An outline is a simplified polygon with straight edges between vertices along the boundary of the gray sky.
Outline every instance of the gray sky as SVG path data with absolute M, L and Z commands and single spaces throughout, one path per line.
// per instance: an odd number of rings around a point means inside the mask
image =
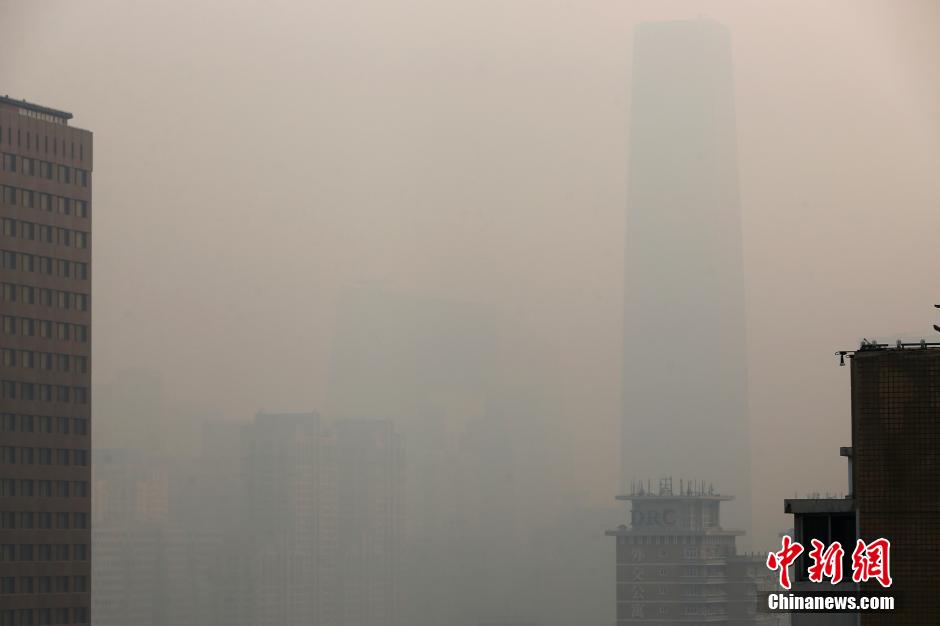
M 343 289 L 372 280 L 396 289 L 483 304 L 525 326 L 534 369 L 549 360 L 563 378 L 561 424 L 573 469 L 570 486 L 605 504 L 617 487 L 624 219 L 632 30 L 637 21 L 708 16 L 730 26 L 735 63 L 748 320 L 755 522 L 758 540 L 771 540 L 787 523 L 781 499 L 798 491 L 844 489 L 845 470 L 837 446 L 848 444 L 848 371 L 837 368 L 832 351 L 852 347 L 861 337 L 921 334 L 930 328 L 937 287 L 940 176 L 940 7 L 929 1 L 735 2 L 387 1 L 27 2 L 0 0 L 0 92 L 74 112 L 74 124 L 95 131 L 94 218 L 94 369 L 99 383 L 130 367 L 158 370 L 172 399 L 220 415 L 242 417 L 261 407 L 277 411 L 322 406 L 337 304 Z

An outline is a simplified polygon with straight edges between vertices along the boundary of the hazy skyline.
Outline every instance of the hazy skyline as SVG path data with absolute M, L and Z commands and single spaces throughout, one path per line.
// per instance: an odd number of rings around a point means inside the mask
M 623 254 L 633 29 L 638 22 L 706 16 L 729 26 L 733 51 L 745 267 L 755 540 L 766 543 L 787 525 L 781 500 L 796 491 L 844 490 L 845 468 L 837 447 L 848 444 L 848 376 L 830 355 L 868 335 L 927 334 L 932 325 L 940 250 L 933 240 L 940 223 L 940 80 L 937 73 L 939 8 L 932 2 L 636 2 L 632 3 L 250 2 L 156 3 L 118 1 L 26 3 L 0 0 L 0 93 L 73 112 L 73 125 L 94 130 L 94 378 L 105 384 L 127 369 L 157 370 L 171 403 L 233 418 L 269 411 L 313 410 L 325 406 L 332 340 L 342 292 L 363 281 L 422 296 L 475 303 L 514 320 L 527 336 L 512 353 L 513 362 L 559 370 L 558 451 L 572 466 L 564 487 L 606 506 L 618 488 Z

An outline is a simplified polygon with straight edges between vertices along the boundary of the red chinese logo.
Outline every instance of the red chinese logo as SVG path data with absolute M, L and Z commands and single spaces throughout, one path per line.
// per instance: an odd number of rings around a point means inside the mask
M 817 539 L 811 539 L 812 549 L 808 555 L 813 562 L 808 569 L 808 579 L 815 583 L 822 583 L 824 577 L 829 578 L 832 585 L 838 584 L 843 579 L 842 564 L 842 558 L 845 553 L 839 542 L 834 542 L 828 547 Z
M 766 565 L 771 570 L 780 570 L 779 577 L 779 584 L 786 589 L 790 589 L 791 585 L 788 568 L 799 556 L 804 550 L 803 546 L 797 542 L 793 542 L 789 536 L 783 536 L 782 541 L 782 550 L 776 553 L 772 552 L 768 554 Z
M 893 583 L 890 574 L 890 541 L 882 537 L 869 543 L 859 539 L 852 554 L 852 581 L 858 583 L 874 579 L 887 589 Z M 842 562 L 845 552 L 839 542 L 834 542 L 827 547 L 823 542 L 817 539 L 811 539 L 812 550 L 807 554 L 812 562 L 808 568 L 808 581 L 821 584 L 826 577 L 834 586 L 843 580 L 843 567 Z M 805 550 L 801 543 L 793 541 L 789 536 L 783 536 L 782 541 L 782 549 L 778 552 L 769 552 L 766 563 L 768 568 L 773 571 L 779 570 L 779 585 L 786 589 L 791 589 L 791 584 L 788 569 Z
M 890 546 L 890 540 L 881 538 L 867 544 L 859 538 L 852 555 L 853 577 L 853 582 L 866 582 L 870 579 L 875 579 L 885 588 L 890 587 L 892 583 L 889 560 Z

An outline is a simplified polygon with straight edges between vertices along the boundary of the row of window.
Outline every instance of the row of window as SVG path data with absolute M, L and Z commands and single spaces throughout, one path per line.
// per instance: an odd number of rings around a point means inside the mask
M 46 530 L 56 529 L 61 530 L 83 529 L 87 530 L 89 526 L 89 513 L 79 512 L 75 513 L 63 512 L 0 512 L 0 529 L 14 530 L 12 529 L 30 530 L 36 528 Z
M 76 168 L 47 161 L 3 152 L 0 161 L 1 170 L 13 173 L 18 172 L 25 175 L 36 176 L 46 179 L 84 187 L 88 186 L 89 178 L 88 171 L 80 168 Z
M 62 125 L 66 125 L 66 120 L 62 117 L 48 113 L 45 113 L 31 109 L 20 107 L 18 110 L 19 115 L 33 118 L 48 122 Z M 38 133 L 36 133 L 36 144 L 38 147 Z M 2 128 L 0 128 L 0 139 L 2 139 Z M 64 150 L 64 139 L 63 141 L 63 152 Z M 29 133 L 27 130 L 27 136 Z
M 26 350 L 1 348 L 0 353 L 0 364 L 5 367 L 19 367 L 29 369 L 37 368 L 51 371 L 88 373 L 88 357 L 81 355 L 54 353 Z
M 0 283 L 0 298 L 7 302 L 20 302 L 24 304 L 34 304 L 68 310 L 87 311 L 89 297 L 88 293 L 79 293 L 75 291 L 64 291 L 60 289 L 48 289 L 44 287 L 34 287 L 30 285 L 19 285 L 15 283 Z
M 41 242 L 83 249 L 87 248 L 89 239 L 87 232 L 72 229 L 52 227 L 53 226 L 9 218 L 3 218 L 0 222 L 0 231 L 4 236 L 32 241 L 37 239 Z
M 55 385 L 39 383 L 3 380 L 0 383 L 0 398 L 11 400 L 36 401 L 81 404 L 87 404 L 89 399 L 88 388 L 81 386 Z
M 40 626 L 66 624 L 89 624 L 89 609 L 85 607 L 77 607 L 75 608 L 51 608 L 8 610 L 0 610 L 0 626 Z
M 16 134 L 16 147 L 22 147 L 25 143 L 26 149 L 40 149 L 39 133 L 31 133 L 27 130 L 17 129 Z M 49 155 L 51 143 L 53 156 L 59 156 L 60 150 L 63 157 L 67 156 L 66 140 L 53 137 L 51 142 L 49 135 L 44 135 L 42 144 L 45 153 Z M 59 117 L 38 112 L 28 109 L 20 108 L 19 114 L 58 124 L 66 124 L 65 120 Z M 7 126 L 6 133 L 6 145 L 14 146 L 13 128 Z M 76 159 L 76 144 L 73 140 L 70 144 L 69 158 Z M 80 161 L 84 161 L 84 145 L 79 141 L 77 154 Z M 4 143 L 3 127 L 0 125 L 0 144 Z
M 88 544 L 0 544 L 0 561 L 88 561 Z
M 89 624 L 89 609 L 85 607 L 77 607 L 75 608 L 51 608 L 8 610 L 0 610 L 0 626 L 40 626 L 66 624 Z
M 10 186 L 0 186 L 0 203 L 12 206 L 20 206 L 26 208 L 37 208 L 50 212 L 56 212 L 63 215 L 75 215 L 84 218 L 88 218 L 88 201 L 81 200 Z
M 35 497 L 88 498 L 88 481 L 63 481 L 20 479 L 0 479 L 0 497 Z
M 0 432 L 18 432 L 31 433 L 36 432 L 48 434 L 67 434 L 88 435 L 88 418 L 76 418 L 17 414 L 13 413 L 1 413 L 0 418 Z
M 67 593 L 84 593 L 88 591 L 88 576 L 41 576 L 39 577 L 0 577 L 0 594 Z
M 40 274 L 53 275 L 65 278 L 72 278 L 78 280 L 88 280 L 88 264 L 84 262 L 78 262 L 31 254 L 4 250 L 0 250 L 0 269 L 15 270 L 26 272 L 34 272 L 38 270 Z
M 76 324 L 65 322 L 56 322 L 49 320 L 12 316 L 2 316 L 2 332 L 8 335 L 31 336 L 83 343 L 88 343 L 88 325 Z
M 72 310 L 87 311 L 89 307 L 89 294 L 10 283 L 0 283 L 0 298 L 7 302 L 18 302 L 30 305 L 38 304 L 42 306 L 53 307 L 66 310 Z
M 734 543 L 733 537 L 729 536 L 715 536 L 711 535 L 705 536 L 683 535 L 638 535 L 618 536 L 618 544 L 625 545 L 701 545 L 706 544 L 729 545 Z
M 89 453 L 87 449 L 61 449 L 5 446 L 0 446 L 0 463 L 7 464 L 33 464 L 37 463 L 41 465 L 64 465 L 87 466 L 89 462 Z

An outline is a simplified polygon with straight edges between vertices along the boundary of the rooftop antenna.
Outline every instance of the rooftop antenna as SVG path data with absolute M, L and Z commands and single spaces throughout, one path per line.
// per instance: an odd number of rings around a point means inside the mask
M 933 327 L 935 331 L 940 332 L 940 325 L 934 324 Z M 934 307 L 940 309 L 940 304 L 935 304 Z

